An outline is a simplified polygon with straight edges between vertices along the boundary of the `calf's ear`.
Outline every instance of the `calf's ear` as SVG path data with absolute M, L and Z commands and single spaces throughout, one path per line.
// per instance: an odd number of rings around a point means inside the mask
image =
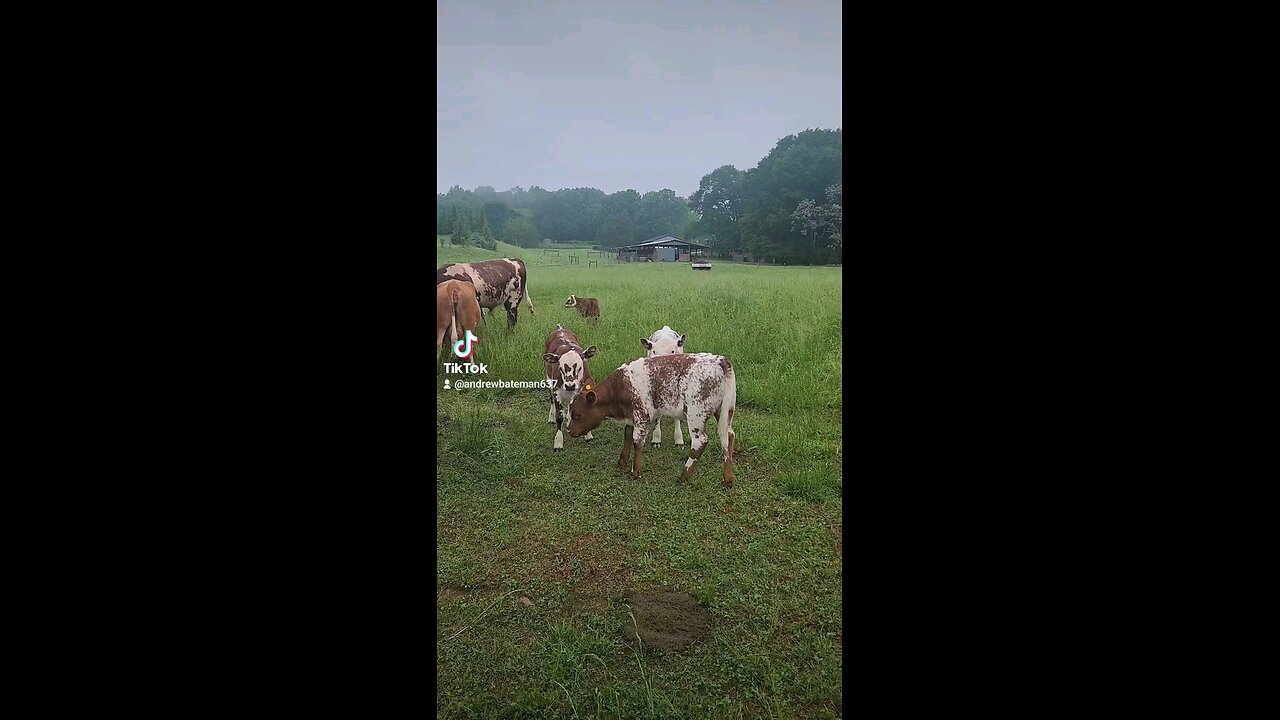
M 593 345 L 588 348 L 583 355 L 584 359 L 588 359 L 594 356 L 596 352 L 596 346 Z
M 554 364 L 558 361 L 558 357 L 553 353 L 548 352 L 544 354 L 544 359 L 545 363 L 550 364 Z
M 642 338 L 640 341 L 645 348 L 648 349 L 652 349 L 652 345 L 650 341 Z
M 683 347 L 685 340 L 686 336 L 682 334 L 679 339 L 677 343 L 678 348 L 679 347 Z

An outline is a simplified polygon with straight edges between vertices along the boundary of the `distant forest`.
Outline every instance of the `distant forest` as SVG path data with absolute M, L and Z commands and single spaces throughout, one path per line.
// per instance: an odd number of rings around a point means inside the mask
M 754 168 L 743 171 L 727 164 L 703 176 L 698 189 L 687 199 L 668 189 L 640 193 L 630 189 L 609 194 L 594 188 L 561 189 L 553 192 L 535 186 L 526 190 L 518 187 L 500 192 L 486 185 L 469 191 L 457 186 L 437 196 L 437 235 L 450 235 L 453 243 L 496 249 L 495 239 L 522 247 L 538 247 L 546 237 L 558 243 L 589 244 L 611 249 L 667 234 L 711 246 L 715 255 L 724 257 L 735 251 L 770 262 L 826 264 L 842 262 L 842 130 L 813 129 L 783 138 Z

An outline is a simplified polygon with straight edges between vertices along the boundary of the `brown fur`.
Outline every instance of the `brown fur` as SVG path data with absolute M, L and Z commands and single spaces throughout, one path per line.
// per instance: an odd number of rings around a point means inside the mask
M 584 318 L 598 320 L 600 316 L 600 306 L 597 299 L 571 295 L 569 300 L 566 303 L 565 307 L 576 307 Z
M 465 336 L 467 329 L 475 333 L 481 317 L 481 311 L 474 285 L 469 282 L 460 280 L 447 280 L 437 286 L 437 359 L 439 360 L 446 335 L 449 336 L 450 345 Z

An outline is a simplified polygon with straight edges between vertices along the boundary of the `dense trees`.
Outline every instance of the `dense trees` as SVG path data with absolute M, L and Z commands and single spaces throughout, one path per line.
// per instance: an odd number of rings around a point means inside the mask
M 690 207 L 701 216 L 694 235 L 704 235 L 719 255 L 738 250 L 770 261 L 794 263 L 819 263 L 840 262 L 842 246 L 841 233 L 842 134 L 840 130 L 807 130 L 782 138 L 756 167 L 742 173 L 732 166 L 724 166 L 703 177 L 698 190 L 690 197 Z
M 743 171 L 726 164 L 703 176 L 697 190 L 686 200 L 667 188 L 642 194 L 632 189 L 608 194 L 594 188 L 563 189 L 551 192 L 537 186 L 499 191 L 483 185 L 470 192 L 454 185 L 447 193 L 437 195 L 437 234 L 455 233 L 454 242 L 464 244 L 491 243 L 494 237 L 521 247 L 536 247 L 544 237 L 559 242 L 618 247 L 667 233 L 711 245 L 718 256 L 737 250 L 773 263 L 840 263 L 842 256 L 842 130 L 812 129 L 782 138 L 754 168 Z

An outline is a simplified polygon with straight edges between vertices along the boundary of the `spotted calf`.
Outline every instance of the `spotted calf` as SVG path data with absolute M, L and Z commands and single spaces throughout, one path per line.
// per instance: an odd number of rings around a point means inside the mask
M 596 350 L 595 346 L 583 349 L 576 335 L 559 324 L 548 336 L 544 353 L 545 373 L 548 380 L 554 383 L 549 390 L 550 405 L 548 422 L 556 424 L 557 430 L 553 443 L 553 450 L 563 450 L 563 427 L 566 411 L 575 393 L 594 384 L 588 366 L 588 359 L 594 356 Z M 594 439 L 588 431 L 584 439 L 589 441 Z
M 570 295 L 565 304 L 565 308 L 577 307 L 583 317 L 595 321 L 599 319 L 600 315 L 600 306 L 596 298 L 577 297 L 576 295 Z
M 668 326 L 664 325 L 660 330 L 656 331 L 647 339 L 641 339 L 640 341 L 647 351 L 647 357 L 651 357 L 683 353 L 686 336 L 673 330 Z M 674 444 L 679 447 L 684 445 L 684 441 L 681 431 L 681 419 L 678 415 L 674 420 L 675 426 L 674 437 Z M 659 418 L 655 425 L 652 441 L 653 447 L 660 447 L 662 441 L 661 424 L 661 418 Z
M 637 481 L 642 475 L 642 453 L 648 425 L 655 417 L 687 415 L 691 449 L 680 480 L 691 476 L 707 444 L 705 425 L 708 417 L 715 416 L 721 445 L 724 450 L 723 484 L 727 489 L 733 485 L 732 457 L 735 440 L 732 423 L 736 400 L 736 379 L 729 358 L 705 353 L 660 356 L 638 359 L 620 367 L 601 382 L 575 395 L 570 406 L 569 434 L 575 438 L 587 434 L 607 418 L 624 424 L 623 448 L 617 465 L 625 470 L 632 449 L 635 455 L 631 475 Z
M 528 294 L 526 265 L 516 257 L 467 263 L 454 263 L 438 267 L 436 282 L 437 286 L 451 279 L 462 280 L 473 284 L 478 294 L 480 307 L 489 309 L 491 316 L 493 308 L 500 306 L 506 308 L 509 329 L 514 329 L 518 318 L 518 307 L 522 299 L 528 303 L 530 315 L 534 315 L 534 308 Z

